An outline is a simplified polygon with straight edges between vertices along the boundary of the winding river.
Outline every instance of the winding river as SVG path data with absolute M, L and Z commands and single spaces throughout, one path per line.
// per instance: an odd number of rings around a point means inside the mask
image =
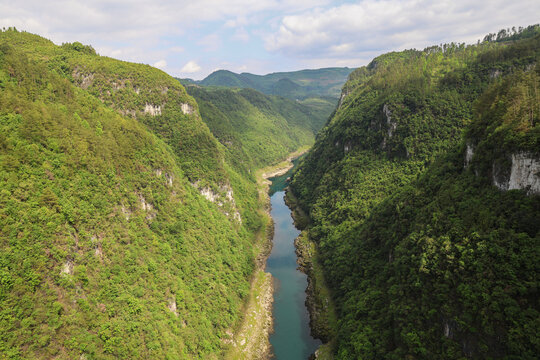
M 300 233 L 294 226 L 290 210 L 285 203 L 284 198 L 287 177 L 292 173 L 292 168 L 287 174 L 270 179 L 272 183 L 270 191 L 272 209 L 271 214 L 275 224 L 272 251 L 267 261 L 266 271 L 271 273 L 274 279 L 275 288 L 273 309 L 274 325 L 274 332 L 270 338 L 275 359 L 282 360 L 306 360 L 317 348 L 320 344 L 319 340 L 314 339 L 310 336 L 309 317 L 305 302 L 306 297 L 305 290 L 307 286 L 307 276 L 301 272 L 297 268 L 294 240 Z

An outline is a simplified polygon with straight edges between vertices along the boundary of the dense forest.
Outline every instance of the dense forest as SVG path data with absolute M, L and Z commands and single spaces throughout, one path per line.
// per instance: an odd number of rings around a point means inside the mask
M 324 68 L 322 69 L 272 73 L 265 75 L 258 75 L 247 73 L 238 74 L 227 70 L 219 70 L 214 72 L 201 81 L 194 81 L 190 79 L 179 79 L 184 86 L 193 85 L 199 85 L 209 89 L 214 88 L 245 89 L 242 95 L 247 98 L 252 98 L 257 93 L 252 90 L 271 96 L 268 101 L 272 102 L 274 107 L 283 104 L 287 110 L 291 110 L 290 117 L 298 118 L 297 111 L 306 106 L 309 110 L 302 109 L 301 112 L 308 113 L 317 123 L 322 117 L 325 121 L 335 109 L 339 98 L 342 86 L 353 69 L 345 68 Z M 283 100 L 279 100 L 277 96 L 294 101 L 303 106 L 295 107 Z M 213 93 L 214 98 L 219 95 L 223 98 L 227 92 Z M 282 115 L 288 114 L 281 110 Z
M 292 151 L 313 146 L 291 178 L 288 200 L 303 231 L 297 242 L 298 253 L 311 255 L 300 262 L 310 277 L 310 302 L 313 329 L 326 343 L 318 353 L 319 359 L 446 359 L 479 358 L 534 359 L 540 351 L 538 279 L 540 257 L 540 26 L 501 30 L 472 45 L 454 43 L 385 54 L 359 69 L 334 68 L 262 75 L 217 71 L 201 82 L 176 79 L 156 68 L 100 56 L 91 46 L 76 42 L 57 45 L 41 37 L 11 28 L 0 32 L 0 359 L 227 359 L 250 298 L 257 296 L 250 288 L 261 260 L 261 249 L 267 249 L 269 221 L 257 172 L 284 159 Z
M 58 46 L 40 36 L 10 29 L 0 32 L 0 246 L 0 357 L 10 359 L 56 358 L 61 359 L 135 359 L 221 358 L 230 346 L 229 338 L 241 321 L 259 246 L 255 242 L 267 239 L 260 235 L 268 228 L 253 169 L 272 164 L 291 148 L 311 145 L 315 129 L 307 117 L 300 118 L 293 129 L 305 135 L 284 131 L 268 117 L 258 119 L 257 126 L 280 135 L 285 147 L 261 155 L 248 145 L 233 158 L 228 150 L 212 133 L 202 118 L 197 103 L 177 80 L 150 66 L 125 62 L 97 55 L 93 47 L 75 42 Z
M 319 335 L 329 342 L 331 350 L 324 356 L 342 359 L 412 359 L 505 358 L 534 359 L 540 351 L 538 340 L 539 316 L 538 289 L 540 225 L 540 124 L 540 27 L 532 27 L 490 35 L 476 45 L 452 44 L 385 54 L 351 73 L 335 114 L 318 135 L 314 146 L 293 176 L 291 188 L 298 204 L 310 217 L 304 233 L 316 246 L 318 265 L 332 296 L 314 303 L 327 303 L 332 299 L 338 320 Z M 324 308 L 318 308 L 311 315 L 325 317 Z
M 284 158 L 290 153 L 307 144 L 311 145 L 314 141 L 315 135 L 327 120 L 327 114 L 304 104 L 281 97 L 266 95 L 252 89 L 234 89 L 210 87 L 203 87 L 196 85 L 187 85 L 186 90 L 197 102 L 203 119 L 213 134 L 225 147 L 230 155 L 230 162 L 236 164 L 238 168 L 259 168 L 264 165 Z

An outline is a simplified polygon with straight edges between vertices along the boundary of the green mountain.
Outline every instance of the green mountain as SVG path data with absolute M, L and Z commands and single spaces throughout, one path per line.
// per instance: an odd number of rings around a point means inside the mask
M 308 97 L 322 97 L 339 98 L 342 86 L 353 69 L 347 68 L 325 68 L 321 69 L 293 71 L 294 72 L 281 72 L 264 75 L 258 75 L 247 73 L 238 74 L 227 70 L 219 70 L 214 72 L 201 81 L 194 81 L 189 79 L 181 80 L 185 83 L 194 83 L 206 86 L 222 86 L 227 87 L 250 88 L 254 89 L 269 95 L 277 95 L 293 99 L 304 99 Z
M 216 139 L 202 118 L 197 103 L 177 80 L 150 66 L 125 62 L 97 55 L 91 47 L 76 43 L 59 46 L 36 35 L 10 29 L 0 33 L 0 232 L 0 357 L 12 359 L 56 358 L 61 359 L 136 359 L 221 358 L 230 346 L 226 340 L 239 325 L 249 292 L 259 238 L 267 228 L 255 176 L 232 160 L 231 152 Z M 242 141 L 246 150 L 233 160 L 257 167 L 270 164 L 291 148 L 312 143 L 314 126 L 308 116 L 301 116 L 300 104 L 277 104 L 296 107 L 297 116 L 290 120 L 272 118 L 273 113 L 256 123 L 262 130 L 281 134 L 282 142 L 272 144 L 276 149 L 259 155 L 241 133 L 230 132 Z M 222 109 L 236 127 L 232 114 Z M 202 103 L 203 113 L 211 106 Z M 256 97 L 252 100 L 275 101 Z
M 219 71 L 208 77 L 209 88 L 186 80 L 187 87 L 158 69 L 99 56 L 92 47 L 75 42 L 57 46 L 42 37 L 10 29 L 0 33 L 0 357 L 8 359 L 216 359 L 228 356 L 249 297 L 255 266 L 268 224 L 254 171 L 278 161 L 292 151 L 316 142 L 293 176 L 287 201 L 296 207 L 295 220 L 305 228 L 297 243 L 302 266 L 308 273 L 313 331 L 327 343 L 319 351 L 319 359 L 507 358 L 532 359 L 540 352 L 538 286 L 540 207 L 540 93 L 540 27 L 532 26 L 522 31 L 491 34 L 478 45 L 453 44 L 386 54 L 358 70 L 336 68 L 271 74 L 263 76 Z
M 214 72 L 206 78 L 202 80 L 198 81 L 191 79 L 178 79 L 184 86 L 191 85 L 218 86 L 227 87 L 248 88 L 252 88 L 255 86 L 247 81 L 247 79 L 243 79 L 240 75 L 227 70 L 219 70 Z M 203 84 L 203 81 L 207 80 L 208 79 L 207 84 Z
M 207 87 L 253 89 L 267 95 L 273 95 L 292 100 L 311 108 L 310 112 L 317 123 L 321 117 L 327 119 L 334 111 L 340 95 L 341 89 L 352 69 L 346 68 L 323 68 L 323 69 L 273 73 L 265 75 L 256 75 L 248 73 L 237 74 L 226 70 L 217 70 L 201 81 L 196 81 L 189 79 L 178 79 L 185 86 L 192 85 L 201 85 Z M 273 103 L 280 102 L 274 98 Z
M 230 155 L 230 161 L 245 169 L 257 168 L 284 158 L 290 153 L 303 146 L 313 144 L 317 131 L 323 126 L 327 119 L 324 113 L 310 105 L 276 96 L 266 95 L 252 89 L 233 89 L 188 85 L 186 90 L 197 101 L 203 119 L 213 134 L 225 147 Z
M 386 54 L 353 72 L 344 87 L 339 107 L 294 175 L 291 184 L 294 202 L 309 214 L 308 224 L 297 214 L 297 222 L 305 225 L 304 237 L 315 244 L 310 274 L 312 324 L 317 335 L 330 343 L 320 350 L 321 357 L 345 359 L 368 358 L 387 359 L 418 358 L 442 359 L 475 358 L 509 358 L 532 359 L 540 352 L 536 330 L 539 324 L 538 275 L 540 230 L 539 127 L 540 32 L 538 26 L 531 26 L 521 33 L 493 37 L 477 45 L 453 44 Z M 324 297 L 326 284 L 334 304 Z M 337 321 L 328 321 L 332 310 L 337 314 Z

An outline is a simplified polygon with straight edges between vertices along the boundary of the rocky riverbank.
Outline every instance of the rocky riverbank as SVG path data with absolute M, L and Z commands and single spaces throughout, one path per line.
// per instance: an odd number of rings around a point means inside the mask
M 261 177 L 266 180 L 265 183 L 270 184 L 269 179 L 274 177 L 283 175 L 289 171 L 294 165 L 293 160 L 297 159 L 308 151 L 308 149 L 302 149 L 292 153 L 288 156 L 286 160 L 275 166 L 270 167 L 263 170 Z
M 274 233 L 274 224 L 270 215 L 271 207 L 268 192 L 271 183 L 269 179 L 284 174 L 294 166 L 292 161 L 306 152 L 307 149 L 292 153 L 282 163 L 257 171 L 257 177 L 259 184 L 259 200 L 264 205 L 261 210 L 265 213 L 266 225 L 263 231 L 257 235 L 257 239 L 255 244 L 256 250 L 256 268 L 251 285 L 250 297 L 246 305 L 245 314 L 243 321 L 236 333 L 228 332 L 229 339 L 223 340 L 232 345 L 224 358 L 228 360 L 245 359 L 268 359 L 272 357 L 271 345 L 269 341 L 270 335 L 273 331 L 272 307 L 273 303 L 273 280 L 270 273 L 265 272 L 266 262 L 272 249 L 272 241 Z
M 310 359 L 317 359 L 324 360 L 333 358 L 331 350 L 335 336 L 337 324 L 337 320 L 333 303 L 332 303 L 329 291 L 325 283 L 321 267 L 318 262 L 316 243 L 310 240 L 308 227 L 309 223 L 309 218 L 302 209 L 298 206 L 297 201 L 291 191 L 287 188 L 285 199 L 287 205 L 291 210 L 295 225 L 298 229 L 302 230 L 301 234 L 295 239 L 295 245 L 298 265 L 299 269 L 307 275 L 308 279 L 308 285 L 306 291 L 306 301 L 305 303 L 310 315 L 310 321 L 311 335 L 316 338 L 320 339 L 323 343 Z

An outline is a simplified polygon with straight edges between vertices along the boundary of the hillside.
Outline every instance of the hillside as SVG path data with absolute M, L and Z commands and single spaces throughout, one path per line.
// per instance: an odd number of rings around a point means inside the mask
M 265 225 L 259 210 L 258 188 L 253 178 L 239 174 L 227 160 L 227 151 L 216 139 L 202 120 L 196 102 L 175 79 L 150 66 L 124 62 L 97 55 L 91 47 L 76 43 L 58 46 L 38 36 L 9 29 L 0 33 L 0 283 L 0 354 L 5 358 L 112 359 L 219 358 L 228 347 L 226 340 L 240 321 L 254 266 L 253 240 Z
M 303 146 L 311 145 L 314 141 L 316 132 L 323 126 L 327 119 L 320 111 L 314 111 L 311 106 L 307 106 L 302 103 L 275 96 L 266 95 L 251 89 L 233 89 L 209 87 L 203 87 L 196 85 L 187 85 L 186 90 L 197 101 L 203 119 L 213 134 L 225 147 L 230 155 L 230 160 L 239 168 L 252 169 L 259 168 L 266 164 L 278 161 L 284 158 L 290 153 Z
M 256 90 L 264 94 L 283 97 L 298 102 L 311 108 L 311 113 L 326 120 L 331 115 L 335 108 L 340 95 L 341 89 L 352 69 L 346 68 L 323 68 L 323 69 L 273 73 L 265 75 L 256 75 L 248 73 L 237 74 L 226 70 L 217 70 L 201 81 L 194 81 L 190 79 L 179 79 L 183 85 L 200 85 L 208 87 L 243 88 L 248 88 Z
M 313 289 L 312 323 L 318 335 L 329 342 L 333 358 L 381 358 L 532 358 L 540 351 L 534 329 L 538 327 L 537 289 L 540 207 L 538 195 L 539 137 L 538 81 L 540 50 L 538 27 L 529 27 L 522 34 L 469 46 L 453 44 L 386 54 L 353 72 L 345 85 L 338 109 L 293 177 L 291 188 L 301 208 L 308 212 L 310 221 L 304 233 L 316 246 L 316 256 L 311 274 Z M 320 324 L 327 310 L 328 299 L 321 298 L 324 288 L 313 275 L 321 271 L 331 292 L 338 319 L 336 324 Z M 329 356 L 326 348 L 320 351 Z
M 295 100 L 296 99 L 304 99 L 310 97 L 322 97 L 339 98 L 342 86 L 353 69 L 345 68 L 322 68 L 324 69 L 305 70 L 286 72 L 280 72 L 263 75 L 258 75 L 247 73 L 238 74 L 227 70 L 219 70 L 214 72 L 201 81 L 195 81 L 187 79 L 182 81 L 186 83 L 194 83 L 205 86 L 222 86 L 227 87 L 250 88 L 254 89 L 269 95 L 277 95 Z

